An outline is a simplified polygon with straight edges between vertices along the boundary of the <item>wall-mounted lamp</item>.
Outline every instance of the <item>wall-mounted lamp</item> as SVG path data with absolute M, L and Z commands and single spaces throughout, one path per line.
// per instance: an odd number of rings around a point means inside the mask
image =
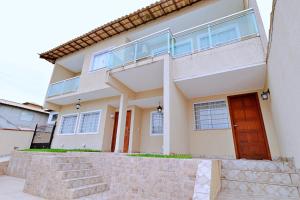
M 268 99 L 270 95 L 270 93 L 269 88 L 267 91 L 263 91 L 261 94 L 261 98 L 264 100 L 268 100 Z
M 163 109 L 161 105 L 160 106 L 160 101 L 159 104 L 157 108 L 157 112 L 161 113 Z
M 80 101 L 82 99 L 78 99 L 78 103 L 76 105 L 76 109 L 79 110 L 81 106 Z

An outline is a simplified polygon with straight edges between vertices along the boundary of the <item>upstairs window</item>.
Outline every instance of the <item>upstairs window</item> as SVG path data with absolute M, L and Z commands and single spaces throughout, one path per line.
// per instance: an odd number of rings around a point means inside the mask
M 195 130 L 220 129 L 224 129 L 229 128 L 229 121 L 227 108 L 226 104 L 227 103 L 223 100 L 219 101 L 201 103 L 198 103 L 194 104 Z
M 90 112 L 82 113 L 80 117 L 79 130 L 78 132 L 81 133 L 97 133 L 100 121 L 100 117 L 101 113 L 100 111 L 92 111 L 94 112 Z
M 150 126 L 151 131 L 150 129 L 150 135 L 162 135 L 163 133 L 163 114 L 162 112 L 158 112 L 154 111 L 156 112 L 151 112 L 151 117 L 150 115 L 151 119 Z
M 60 134 L 74 134 L 75 132 L 77 121 L 78 116 L 77 114 L 74 114 L 70 115 L 62 116 L 61 123 Z
M 108 52 L 101 52 L 103 53 L 96 54 L 93 56 L 91 64 L 90 71 L 92 71 L 103 68 L 108 67 L 109 67 L 110 55 L 110 53 Z

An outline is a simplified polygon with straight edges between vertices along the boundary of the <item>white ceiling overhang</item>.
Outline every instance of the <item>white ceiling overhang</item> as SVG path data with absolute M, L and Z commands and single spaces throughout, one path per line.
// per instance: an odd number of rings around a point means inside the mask
M 98 90 L 95 90 L 86 92 L 78 93 L 72 93 L 55 97 L 49 98 L 48 97 L 47 102 L 53 103 L 59 105 L 66 105 L 71 104 L 78 101 L 78 99 L 81 99 L 81 101 L 88 101 L 98 99 L 111 97 L 120 95 L 120 93 L 114 89 L 110 87 L 109 87 Z
M 202 97 L 223 94 L 241 91 L 261 89 L 263 88 L 265 83 L 266 69 L 266 64 L 260 64 L 255 66 L 236 68 L 233 70 L 224 71 L 212 74 L 203 75 L 195 77 L 174 80 L 179 89 L 184 93 L 186 97 L 191 98 Z
M 157 62 L 152 62 L 144 65 L 136 66 L 122 70 L 113 71 L 111 72 L 111 76 L 112 76 L 121 82 L 134 92 L 139 92 L 156 89 L 164 87 L 163 86 L 163 62 L 161 61 L 155 61 Z

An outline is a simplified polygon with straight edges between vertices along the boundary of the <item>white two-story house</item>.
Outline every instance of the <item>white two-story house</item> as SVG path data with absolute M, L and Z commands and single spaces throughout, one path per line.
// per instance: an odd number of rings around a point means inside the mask
M 280 156 L 277 139 L 269 106 L 266 76 L 266 59 L 267 39 L 257 5 L 255 0 L 162 0 L 103 25 L 83 35 L 41 54 L 40 57 L 55 64 L 45 101 L 45 107 L 58 114 L 57 128 L 51 148 L 87 148 L 110 152 L 181 154 L 191 154 L 196 156 L 211 157 L 256 159 L 270 159 Z

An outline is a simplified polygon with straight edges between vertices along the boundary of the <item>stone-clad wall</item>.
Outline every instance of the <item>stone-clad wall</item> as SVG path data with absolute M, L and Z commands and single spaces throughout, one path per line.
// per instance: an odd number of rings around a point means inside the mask
M 210 199 L 212 192 L 211 186 L 213 178 L 212 167 L 215 161 L 196 159 L 173 159 L 153 158 L 131 157 L 123 154 L 117 155 L 110 153 L 66 153 L 59 156 L 82 157 L 86 157 L 87 161 L 93 164 L 93 168 L 97 170 L 98 174 L 103 176 L 103 182 L 107 183 L 109 187 L 109 191 L 105 192 L 105 199 L 140 200 L 146 199 L 149 200 L 187 200 Z M 53 164 L 57 155 L 45 154 L 30 154 L 23 152 L 17 152 L 13 154 L 8 170 L 10 174 L 20 177 L 27 177 L 24 191 L 36 195 L 45 197 L 45 194 L 54 194 L 59 195 L 64 193 L 55 181 L 58 179 L 55 176 L 55 169 L 50 169 L 54 166 Z M 27 174 L 22 170 L 22 166 L 26 168 Z M 196 197 L 200 195 L 201 199 Z M 60 199 L 55 197 L 51 199 Z M 24 159 L 22 162 L 22 156 Z
M 6 174 L 9 176 L 12 176 L 25 179 L 27 175 L 28 172 L 32 166 L 31 165 L 32 156 L 37 155 L 58 155 L 60 154 L 48 153 L 36 153 L 19 151 L 15 151 L 13 152 L 12 152 L 11 156 L 7 170 Z
M 218 161 L 195 159 L 174 159 L 148 158 L 124 156 L 112 156 L 112 154 L 100 154 L 91 159 L 91 161 L 97 169 L 98 168 L 105 180 L 110 186 L 110 193 L 114 195 L 114 199 L 138 200 L 145 199 L 155 200 L 159 199 L 166 200 L 187 200 L 192 199 L 197 200 L 212 199 L 211 197 L 215 196 L 218 191 L 218 183 L 213 183 L 213 179 L 220 179 L 219 174 L 217 173 L 213 174 L 218 168 Z M 211 168 L 215 168 L 214 172 Z M 201 189 L 205 187 L 205 191 Z
M 98 168 L 105 180 L 110 186 L 110 193 L 119 195 L 119 199 L 162 199 L 166 200 L 185 199 L 192 199 L 193 195 L 196 175 L 198 165 L 201 160 L 195 159 L 170 159 L 148 158 L 121 156 L 115 156 L 105 155 L 103 156 L 97 156 L 91 160 L 96 168 Z M 114 198 L 118 199 L 118 195 Z
M 7 175 L 16 177 L 21 178 L 26 178 L 27 173 L 30 167 L 32 156 L 34 154 L 22 152 L 16 151 L 15 151 L 13 152 L 12 152 L 8 167 L 7 171 Z
M 66 191 L 62 181 L 59 177 L 59 174 L 56 173 L 56 155 L 33 155 L 31 162 L 31 168 L 28 170 L 23 192 L 30 193 L 30 194 L 42 197 L 47 199 L 58 200 L 69 199 L 68 193 Z
M 3 161 L 5 162 L 0 162 L 0 175 L 2 175 L 6 174 L 7 169 L 8 165 L 8 161 Z

